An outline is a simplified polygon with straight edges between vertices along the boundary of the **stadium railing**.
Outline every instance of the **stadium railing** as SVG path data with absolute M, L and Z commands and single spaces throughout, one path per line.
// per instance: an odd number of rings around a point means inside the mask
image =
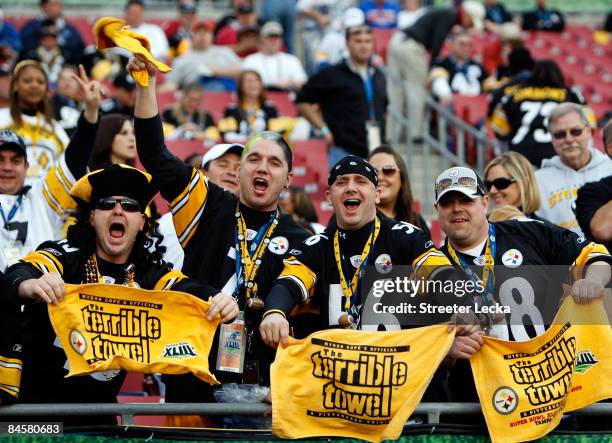
M 121 425 L 131 425 L 135 415 L 227 415 L 262 416 L 270 411 L 270 405 L 265 403 L 131 403 L 127 404 L 103 403 L 79 404 L 19 404 L 0 407 L 0 417 L 23 417 L 44 415 L 48 416 L 86 416 L 110 414 L 115 414 L 121 417 Z M 425 415 L 428 424 L 438 424 L 442 415 L 450 414 L 459 415 L 479 415 L 482 411 L 480 403 L 420 403 L 412 415 Z M 585 415 L 612 415 L 612 403 L 597 403 L 573 412 L 570 414 Z

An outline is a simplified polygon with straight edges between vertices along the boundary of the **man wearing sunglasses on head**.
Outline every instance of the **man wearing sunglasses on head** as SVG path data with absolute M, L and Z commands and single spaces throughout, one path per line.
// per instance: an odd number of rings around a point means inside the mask
M 222 322 L 231 321 L 238 313 L 238 307 L 232 297 L 187 277 L 163 261 L 161 252 L 156 248 L 152 251 L 148 250 L 151 240 L 146 234 L 148 230 L 148 219 L 144 212 L 157 191 L 149 174 L 125 165 L 113 165 L 105 169 L 95 171 L 80 179 L 71 190 L 71 195 L 78 203 L 76 223 L 70 226 L 66 240 L 44 242 L 38 248 L 7 270 L 2 289 L 3 296 L 24 305 L 24 348 L 20 401 L 28 403 L 53 403 L 58 402 L 79 403 L 114 402 L 125 377 L 125 371 L 106 371 L 89 375 L 64 378 L 67 372 L 66 356 L 58 341 L 50 323 L 46 305 L 61 303 L 65 296 L 65 283 L 94 283 L 117 284 L 148 289 L 165 290 L 170 289 L 189 293 L 209 301 L 211 305 L 206 314 L 209 320 L 220 314 Z M 114 416 L 98 417 L 63 417 L 64 424 L 111 424 L 115 422 Z
M 586 183 L 598 181 L 612 173 L 612 160 L 593 147 L 591 127 L 582 106 L 567 102 L 557 106 L 551 111 L 548 122 L 548 127 L 552 137 L 552 144 L 557 155 L 542 162 L 542 168 L 535 172 L 542 198 L 542 204 L 536 214 L 562 227 L 582 235 L 582 231 L 576 218 L 575 207 L 578 190 Z
M 589 242 L 570 231 L 538 220 L 524 219 L 490 223 L 487 219 L 489 201 L 484 184 L 476 172 L 466 167 L 453 167 L 439 175 L 435 183 L 436 207 L 441 227 L 447 237 L 441 249 L 455 265 L 462 268 L 477 267 L 472 277 L 480 279 L 487 290 L 488 302 L 500 301 L 502 305 L 506 300 L 496 300 L 497 291 L 506 276 L 494 275 L 493 265 L 501 265 L 496 269 L 515 268 L 527 265 L 557 265 L 570 267 L 576 273 L 571 294 L 578 303 L 598 297 L 610 278 L 610 268 L 608 262 L 612 262 L 610 255 L 604 246 Z M 542 298 L 551 295 L 559 298 L 563 292 L 562 287 L 550 288 L 545 275 L 540 273 L 531 283 L 535 294 L 540 296 L 530 302 L 525 299 L 520 302 L 526 305 L 520 308 L 530 320 L 531 324 L 508 323 L 501 317 L 498 325 L 492 325 L 491 333 L 501 338 L 520 341 L 529 339 L 543 332 L 544 306 L 551 300 Z M 582 275 L 578 275 L 580 267 L 588 267 Z M 598 261 L 597 266 L 589 266 Z
M 562 279 L 567 274 L 563 268 L 568 267 L 572 274 L 571 295 L 577 303 L 586 303 L 595 298 L 600 297 L 605 286 L 609 284 L 612 259 L 604 246 L 589 242 L 570 231 L 551 224 L 529 219 L 512 220 L 492 223 L 487 220 L 489 201 L 483 182 L 474 170 L 463 167 L 453 167 L 441 173 L 435 181 L 436 208 L 441 228 L 446 235 L 446 240 L 441 249 L 456 266 L 464 270 L 471 279 L 478 281 L 487 289 L 477 302 L 482 306 L 507 306 L 511 312 L 499 312 L 489 316 L 488 335 L 512 341 L 526 341 L 545 332 L 545 317 L 550 320 L 556 312 L 563 294 Z M 451 371 L 450 386 L 454 401 L 478 401 L 469 366 L 459 362 Z M 564 274 L 559 278 L 551 274 L 556 268 Z
M 281 214 L 278 204 L 281 192 L 290 185 L 292 177 L 292 150 L 280 134 L 269 132 L 258 134 L 247 142 L 242 153 L 239 174 L 239 197 L 228 192 L 213 183 L 201 172 L 172 155 L 165 146 L 162 127 L 158 112 L 155 86 L 156 70 L 153 65 L 133 57 L 128 64 L 128 71 L 148 70 L 149 76 L 149 87 L 137 86 L 135 114 L 135 128 L 139 157 L 142 163 L 159 184 L 161 194 L 170 204 L 177 235 L 185 254 L 183 272 L 236 297 L 242 313 L 242 323 L 236 323 L 234 331 L 221 331 L 213 344 L 209 365 L 221 383 L 269 383 L 269 366 L 274 358 L 274 352 L 264 345 L 258 333 L 265 298 L 274 280 L 282 270 L 284 255 L 309 235 L 290 217 Z M 215 402 L 211 386 L 191 375 L 166 377 L 166 402 Z M 239 349 L 232 348 L 229 337 L 236 333 L 241 337 Z M 237 352 L 244 357 L 236 360 Z

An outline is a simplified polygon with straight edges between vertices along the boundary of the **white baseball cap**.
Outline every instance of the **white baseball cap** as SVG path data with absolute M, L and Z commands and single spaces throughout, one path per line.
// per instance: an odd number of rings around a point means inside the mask
M 477 197 L 486 195 L 486 189 L 483 181 L 475 171 L 466 167 L 453 167 L 446 170 L 437 177 L 435 184 L 436 204 L 446 194 L 453 191 L 462 193 L 473 200 Z
M 461 5 L 461 7 L 466 14 L 469 15 L 473 23 L 474 28 L 480 32 L 484 27 L 484 21 L 486 14 L 486 9 L 482 3 L 474 0 L 465 0 Z
M 216 144 L 206 152 L 202 159 L 201 167 L 205 169 L 207 168 L 209 162 L 217 159 L 229 152 L 231 153 L 235 153 L 239 156 L 241 156 L 244 149 L 244 146 L 240 144 Z
M 342 24 L 345 29 L 355 26 L 359 26 L 365 24 L 365 14 L 361 9 L 354 7 L 347 9 L 344 13 L 342 19 Z

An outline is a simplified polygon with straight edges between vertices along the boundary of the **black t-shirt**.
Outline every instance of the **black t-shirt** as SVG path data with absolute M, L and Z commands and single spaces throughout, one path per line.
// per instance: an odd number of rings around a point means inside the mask
M 578 189 L 578 195 L 576 201 L 576 217 L 581 228 L 587 238 L 593 240 L 593 236 L 591 232 L 590 224 L 593 217 L 600 208 L 612 200 L 612 175 L 597 182 L 587 183 Z M 609 252 L 612 252 L 612 240 L 608 240 L 605 244 Z
M 369 110 L 368 101 L 362 77 L 351 69 L 345 60 L 335 65 L 330 66 L 321 70 L 309 79 L 298 94 L 296 99 L 296 103 L 318 103 L 323 113 L 323 117 L 333 136 L 336 145 L 343 148 L 352 154 L 363 157 L 367 156 L 367 145 L 366 122 L 369 118 Z M 385 128 L 385 115 L 388 102 L 386 88 L 386 80 L 383 74 L 378 68 L 370 67 L 369 72 L 373 88 L 373 97 L 374 117 L 381 128 L 381 135 L 384 140 Z
M 563 292 L 562 285 L 562 271 L 574 265 L 582 266 L 594 260 L 606 260 L 612 262 L 610 255 L 601 255 L 601 246 L 590 243 L 585 239 L 568 230 L 560 228 L 552 224 L 530 219 L 524 219 L 492 223 L 495 230 L 495 282 L 494 299 L 502 305 L 510 307 L 511 313 L 506 315 L 507 333 L 510 340 L 523 341 L 541 334 L 558 309 Z M 474 264 L 473 268 L 478 276 L 482 276 L 482 256 L 485 252 L 483 247 L 480 258 L 458 252 L 465 263 Z M 441 249 L 452 260 L 446 242 Z

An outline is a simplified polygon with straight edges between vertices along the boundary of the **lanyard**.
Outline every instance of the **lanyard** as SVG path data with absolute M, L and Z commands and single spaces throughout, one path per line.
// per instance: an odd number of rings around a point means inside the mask
M 341 286 L 346 299 L 344 309 L 348 312 L 355 314 L 357 305 L 354 300 L 354 296 L 357 292 L 357 287 L 362 273 L 362 269 L 368 260 L 369 256 L 380 230 L 380 221 L 378 217 L 376 218 L 369 237 L 362 252 L 359 265 L 354 274 L 349 286 L 345 277 L 342 264 L 339 242 L 339 230 L 336 230 L 334 237 L 334 253 L 337 267 L 339 274 Z
M 454 262 L 462 268 L 470 278 L 473 281 L 487 282 L 486 288 L 487 292 L 483 299 L 490 306 L 493 302 L 493 296 L 495 281 L 493 270 L 496 251 L 495 229 L 493 224 L 489 223 L 489 234 L 487 240 L 485 251 L 485 261 L 483 269 L 482 280 L 478 278 L 478 277 L 470 267 L 470 264 L 468 263 L 460 256 L 456 252 L 449 241 L 447 245 L 448 250 Z
M 269 221 L 259 229 L 249 248 L 248 243 L 246 223 L 239 210 L 239 206 L 237 206 L 235 215 L 237 219 L 235 234 L 235 240 L 237 255 L 240 257 L 236 259 L 236 271 L 237 283 L 234 295 L 236 298 L 241 287 L 246 285 L 246 298 L 250 299 L 253 292 L 257 295 L 257 286 L 254 282 L 263 256 L 270 241 L 271 236 L 278 224 L 278 220 L 280 213 L 278 208 L 271 216 Z M 242 266 L 244 266 L 244 274 L 242 271 Z
M 0 214 L 4 223 L 4 228 L 8 230 L 8 225 L 15 215 L 22 202 L 23 198 L 23 193 L 18 196 L 18 197 L 9 212 L 7 217 L 4 212 L 1 205 L 0 206 Z
M 373 85 L 372 77 L 370 75 L 368 71 L 366 71 L 366 75 L 364 79 L 362 76 L 368 107 L 369 120 L 375 120 L 374 92 Z

